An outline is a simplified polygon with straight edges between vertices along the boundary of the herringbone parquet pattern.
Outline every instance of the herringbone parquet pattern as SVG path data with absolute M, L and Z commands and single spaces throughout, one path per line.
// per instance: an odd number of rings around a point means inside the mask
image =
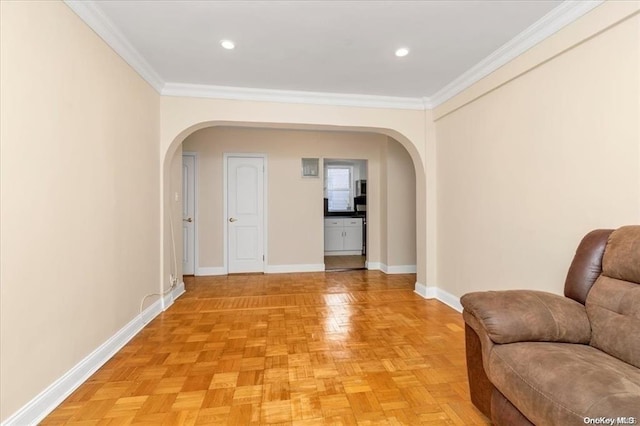
M 470 403 L 465 367 L 463 322 L 460 314 L 437 301 L 423 299 L 413 293 L 414 275 L 387 275 L 371 271 L 352 272 L 185 278 L 187 292 L 169 309 L 154 320 L 47 418 L 41 424 L 48 425 L 156 424 L 160 425 L 283 424 L 291 425 L 354 424 L 438 424 L 490 424 Z

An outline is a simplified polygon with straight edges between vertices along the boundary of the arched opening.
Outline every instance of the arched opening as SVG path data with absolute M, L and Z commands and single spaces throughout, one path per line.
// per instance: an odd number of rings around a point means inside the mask
M 164 154 L 162 165 L 163 233 L 162 243 L 163 275 L 163 289 L 168 288 L 168 278 L 170 274 L 181 276 L 181 264 L 176 267 L 173 258 L 174 246 L 176 258 L 181 260 L 182 246 L 172 239 L 171 226 L 175 229 L 181 225 L 181 214 L 176 195 L 181 188 L 177 187 L 176 182 L 181 180 L 180 165 L 183 142 L 190 136 L 199 131 L 207 133 L 211 129 L 244 129 L 248 131 L 293 131 L 306 132 L 313 131 L 322 134 L 345 134 L 376 135 L 379 139 L 388 141 L 393 152 L 403 151 L 413 167 L 415 179 L 415 205 L 413 219 L 416 223 L 412 224 L 415 240 L 414 254 L 418 275 L 424 274 L 425 265 L 424 252 L 424 224 L 417 218 L 424 217 L 425 181 L 424 166 L 414 143 L 395 130 L 378 128 L 343 126 L 242 122 L 213 122 L 209 121 L 193 125 L 179 133 L 173 140 Z M 384 219 L 385 223 L 380 226 L 380 235 L 376 236 L 376 244 L 380 244 L 383 239 L 384 245 L 374 259 L 381 264 L 394 261 L 389 258 L 388 242 L 389 228 L 385 215 L 378 214 L 378 221 Z M 317 210 L 321 215 L 321 207 Z M 276 238 L 272 234 L 269 238 Z

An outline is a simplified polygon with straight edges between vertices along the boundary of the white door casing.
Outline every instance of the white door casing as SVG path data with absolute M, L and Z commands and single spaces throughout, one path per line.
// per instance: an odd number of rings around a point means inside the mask
M 226 221 L 228 240 L 227 254 L 228 260 L 228 273 L 264 272 L 265 258 L 265 201 L 264 186 L 265 178 L 264 174 L 265 158 L 261 156 L 227 156 L 227 210 Z
M 196 156 L 193 154 L 183 154 L 182 163 L 182 180 L 183 184 L 182 193 L 182 212 L 183 234 L 183 274 L 187 275 L 191 275 L 195 273 L 195 252 L 196 248 L 195 243 L 195 202 Z

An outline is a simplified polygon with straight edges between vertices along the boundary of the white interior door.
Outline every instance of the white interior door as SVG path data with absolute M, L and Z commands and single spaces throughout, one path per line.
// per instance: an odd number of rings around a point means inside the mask
M 227 215 L 228 237 L 228 273 L 264 272 L 264 157 L 241 157 L 229 156 L 227 160 Z
M 182 197 L 183 243 L 183 274 L 188 275 L 194 274 L 195 270 L 195 155 L 183 155 L 183 167 L 182 178 L 183 182 Z

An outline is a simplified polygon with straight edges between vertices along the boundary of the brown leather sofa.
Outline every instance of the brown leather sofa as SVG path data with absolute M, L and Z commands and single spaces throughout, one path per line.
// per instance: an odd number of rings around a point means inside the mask
M 466 326 L 467 364 L 472 402 L 497 425 L 531 425 L 640 424 L 640 226 L 627 226 L 614 230 L 596 230 L 586 235 L 579 245 L 565 281 L 564 297 L 544 292 L 527 290 L 493 291 L 469 293 L 461 298 Z

